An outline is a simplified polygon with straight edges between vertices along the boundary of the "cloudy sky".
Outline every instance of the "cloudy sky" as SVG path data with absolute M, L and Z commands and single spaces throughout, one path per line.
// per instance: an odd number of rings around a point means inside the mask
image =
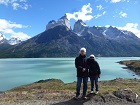
M 6 38 L 17 37 L 22 38 L 20 39 L 25 40 L 38 34 L 44 31 L 47 24 L 50 20 L 54 20 L 58 19 L 64 15 L 66 13 L 70 21 L 73 28 L 73 23 L 79 19 L 82 19 L 87 25 L 92 26 L 107 26 L 109 25 L 118 27 L 120 29 L 131 31 L 137 35 L 139 38 L 140 36 L 140 0 L 0 0 L 0 32 L 5 35 Z

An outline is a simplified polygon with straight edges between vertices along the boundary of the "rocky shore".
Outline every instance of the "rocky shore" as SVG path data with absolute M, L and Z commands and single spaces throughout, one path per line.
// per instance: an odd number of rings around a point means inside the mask
M 89 89 L 88 92 L 88 100 L 83 100 L 82 98 L 78 100 L 74 100 L 73 98 L 75 95 L 75 88 L 76 82 L 65 84 L 63 81 L 55 79 L 43 80 L 30 84 L 14 88 L 5 92 L 0 92 L 0 105 L 140 105 L 140 97 L 139 99 L 140 93 L 140 80 L 136 79 L 126 79 L 116 78 L 118 79 L 107 81 L 101 81 L 99 82 L 100 86 L 100 91 L 98 95 L 92 94 L 89 93 Z M 90 83 L 87 84 L 89 85 L 88 87 L 90 88 Z
M 140 75 L 140 60 L 129 60 L 125 61 L 121 61 L 118 63 L 128 66 L 126 67 L 125 68 L 125 69 L 129 69 L 134 71 L 136 74 Z

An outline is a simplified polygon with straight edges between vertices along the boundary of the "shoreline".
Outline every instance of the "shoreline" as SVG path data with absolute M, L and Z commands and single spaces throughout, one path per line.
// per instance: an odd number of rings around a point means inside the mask
M 117 63 L 127 66 L 125 67 L 122 68 L 124 69 L 128 69 L 136 73 L 136 75 L 139 75 L 140 77 L 140 60 L 124 60 L 126 61 L 121 61 Z

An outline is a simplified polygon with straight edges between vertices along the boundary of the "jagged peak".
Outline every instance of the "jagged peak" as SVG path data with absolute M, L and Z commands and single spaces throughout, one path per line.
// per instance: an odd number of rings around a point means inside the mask
M 65 15 L 60 18 L 61 19 L 67 19 L 68 20 L 66 13 Z
M 9 39 L 8 42 L 10 45 L 14 45 L 18 44 L 22 42 L 20 38 L 18 37 L 13 37 Z
M 48 24 L 56 22 L 55 20 L 51 20 L 51 22 L 50 20 Z
M 61 17 L 61 18 L 57 20 L 53 20 L 48 23 L 46 27 L 46 30 L 53 28 L 60 25 L 63 26 L 61 25 L 68 27 L 66 28 L 71 29 L 71 26 L 69 20 L 67 19 L 67 15 L 65 13 L 65 15 Z
M 83 26 L 87 26 L 86 23 L 85 23 L 80 19 L 75 23 L 79 23 Z
M 0 41 L 5 39 L 5 37 L 1 32 L 0 35 Z

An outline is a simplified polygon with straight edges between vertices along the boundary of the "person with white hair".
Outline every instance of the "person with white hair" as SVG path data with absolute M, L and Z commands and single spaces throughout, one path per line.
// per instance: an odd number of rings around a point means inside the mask
M 75 62 L 75 66 L 77 70 L 77 80 L 76 91 L 76 95 L 75 99 L 77 100 L 79 98 L 80 94 L 80 90 L 82 81 L 83 81 L 83 94 L 82 95 L 83 99 L 87 99 L 86 95 L 87 89 L 88 75 L 88 69 L 86 67 L 86 49 L 85 48 L 81 48 L 79 52 L 79 56 L 77 58 L 76 56 Z
M 87 60 L 87 65 L 89 70 L 89 74 L 91 85 L 91 93 L 94 93 L 94 85 L 95 83 L 96 90 L 95 94 L 98 94 L 99 90 L 98 83 L 98 78 L 100 78 L 100 74 L 101 74 L 100 68 L 98 63 L 95 59 L 95 57 L 92 53 L 89 58 Z

